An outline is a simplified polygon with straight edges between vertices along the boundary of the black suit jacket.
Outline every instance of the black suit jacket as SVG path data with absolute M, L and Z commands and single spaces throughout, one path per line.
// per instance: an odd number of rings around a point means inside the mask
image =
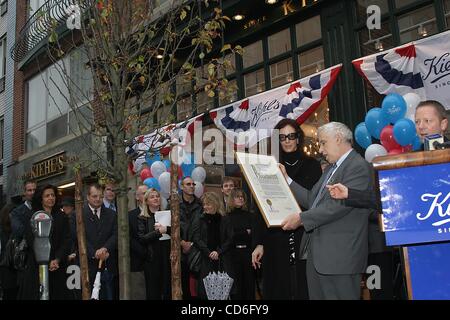
M 117 241 L 118 237 L 117 232 L 117 214 L 112 210 L 102 206 L 100 210 L 100 219 L 91 211 L 90 207 L 86 204 L 83 209 L 83 219 L 85 227 L 88 263 L 90 278 L 93 280 L 98 267 L 98 261 L 95 257 L 95 252 L 102 247 L 106 247 L 109 253 L 109 257 L 106 261 L 106 267 L 111 273 L 116 274 L 118 270 L 117 263 Z
M 147 253 L 147 248 L 139 241 L 138 232 L 138 217 L 141 211 L 139 207 L 130 211 L 128 217 L 129 217 L 130 251 L 130 266 L 131 272 L 138 272 L 144 270 L 144 264 Z

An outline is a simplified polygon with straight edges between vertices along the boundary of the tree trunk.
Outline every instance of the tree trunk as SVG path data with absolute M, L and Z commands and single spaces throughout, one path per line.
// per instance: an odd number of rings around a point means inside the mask
M 83 300 L 90 300 L 91 296 L 90 288 L 88 267 L 87 250 L 85 231 L 85 227 L 83 219 L 83 210 L 82 185 L 81 173 L 79 169 L 75 173 L 75 209 L 76 219 L 77 233 L 78 251 L 81 273 L 82 297 Z
M 120 298 L 122 300 L 131 300 L 130 275 L 130 251 L 129 247 L 130 243 L 129 236 L 128 200 L 127 191 L 128 193 L 128 171 L 127 160 L 122 148 L 119 145 L 116 149 L 114 166 L 121 172 L 122 179 L 118 183 L 117 201 L 118 225 L 118 258 L 119 276 Z
M 180 246 L 180 212 L 179 207 L 178 184 L 178 166 L 173 160 L 171 163 L 171 194 L 170 198 L 171 220 L 171 251 L 170 255 L 171 265 L 171 273 L 172 295 L 172 300 L 182 300 L 181 274 L 181 264 L 180 257 L 181 253 Z

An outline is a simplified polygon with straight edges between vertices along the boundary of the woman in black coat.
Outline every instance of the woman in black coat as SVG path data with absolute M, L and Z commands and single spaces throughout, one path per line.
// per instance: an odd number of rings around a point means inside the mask
M 0 266 L 0 287 L 3 293 L 2 300 L 16 300 L 17 294 L 17 271 L 13 267 L 11 263 L 9 266 L 5 265 Z M 1 245 L 0 262 L 5 258 L 8 242 L 11 236 L 11 228 L 10 213 L 16 206 L 12 204 L 7 204 L 3 206 L 0 212 L 0 237 Z
M 254 238 L 255 249 L 252 256 L 253 267 L 257 267 L 262 263 L 263 299 L 303 300 L 308 298 L 306 275 L 306 265 L 305 260 L 298 260 L 299 247 L 304 230 L 302 226 L 294 231 L 285 231 L 280 228 L 267 228 L 260 215 Z M 279 130 L 280 152 L 280 163 L 284 165 L 290 178 L 305 188 L 310 190 L 319 179 L 322 173 L 320 163 L 313 158 L 307 156 L 303 151 L 304 133 L 297 122 L 292 119 L 282 119 L 274 128 Z
M 66 279 L 64 269 L 60 268 L 60 264 L 65 260 L 70 252 L 71 242 L 69 220 L 59 209 L 56 204 L 57 202 L 57 188 L 51 185 L 48 185 L 36 191 L 33 197 L 32 202 L 33 213 L 42 209 L 52 217 L 52 224 L 50 234 L 50 244 L 51 248 L 50 252 L 49 273 L 49 295 L 51 300 L 61 300 L 66 298 Z M 37 300 L 40 298 L 39 289 L 39 267 L 35 259 L 35 254 L 33 249 L 34 237 L 30 223 L 25 224 L 25 238 L 28 246 L 27 251 L 27 259 L 25 269 L 20 272 L 19 281 L 19 288 L 18 299 L 23 300 Z
M 155 222 L 155 213 L 161 209 L 161 199 L 160 194 L 156 189 L 152 188 L 147 190 L 144 196 L 144 203 L 142 212 L 138 217 L 138 237 L 140 242 L 146 246 L 147 250 L 147 255 L 144 264 L 144 273 L 146 285 L 146 295 L 147 300 L 161 300 L 166 296 L 168 289 L 163 286 L 170 284 L 167 278 L 170 278 L 170 271 L 166 268 L 171 264 L 167 261 L 163 261 L 169 257 L 164 251 L 168 248 L 160 240 L 163 234 L 170 234 L 170 227 Z
M 207 299 L 207 296 L 203 280 L 210 272 L 224 271 L 230 273 L 231 266 L 230 262 L 229 253 L 232 243 L 232 232 L 229 217 L 225 216 L 222 201 L 217 193 L 211 192 L 206 192 L 202 197 L 203 211 L 201 215 L 193 221 L 193 246 L 201 252 L 199 278 L 197 291 L 200 299 Z

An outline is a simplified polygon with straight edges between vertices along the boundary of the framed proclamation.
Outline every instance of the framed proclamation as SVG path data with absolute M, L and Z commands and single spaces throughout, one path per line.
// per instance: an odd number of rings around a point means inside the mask
M 300 213 L 301 210 L 284 177 L 275 158 L 271 156 L 239 152 L 236 152 L 237 161 L 252 192 L 253 196 L 268 227 L 279 227 L 286 216 L 293 213 Z

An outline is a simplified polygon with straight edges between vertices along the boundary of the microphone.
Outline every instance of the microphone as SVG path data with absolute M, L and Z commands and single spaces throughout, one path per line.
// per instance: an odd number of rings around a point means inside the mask
M 440 149 L 440 145 L 444 143 L 444 139 L 442 135 L 438 134 L 432 134 L 434 135 L 429 135 L 425 136 L 424 141 L 424 150 L 426 151 L 430 151 L 438 149 Z
M 439 143 L 438 141 L 434 141 L 433 144 L 433 146 L 435 149 L 436 150 L 450 149 L 450 141 L 442 142 L 444 143 Z

